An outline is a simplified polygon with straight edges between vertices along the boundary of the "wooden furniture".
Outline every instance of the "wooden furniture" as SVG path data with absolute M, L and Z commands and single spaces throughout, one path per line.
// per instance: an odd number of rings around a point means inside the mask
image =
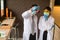
M 5 32 L 5 37 L 0 37 L 0 40 L 7 40 L 10 32 L 11 28 L 10 26 L 1 26 L 0 28 L 0 32 L 1 31 Z
M 12 26 L 15 20 L 15 18 L 11 19 L 7 19 L 3 20 L 2 24 L 1 22 L 2 25 L 0 27 L 0 31 L 5 31 L 5 35 L 7 36 L 3 37 L 0 37 L 0 40 L 7 40 L 11 31 Z M 7 24 L 7 25 L 6 26 L 6 24 Z
M 4 22 L 3 20 L 1 24 L 7 24 L 12 27 L 13 24 L 15 20 L 15 16 L 14 18 L 10 19 L 9 18 L 4 20 Z

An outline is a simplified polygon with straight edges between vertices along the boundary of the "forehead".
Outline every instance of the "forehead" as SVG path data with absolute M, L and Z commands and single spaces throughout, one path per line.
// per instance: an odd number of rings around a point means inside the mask
M 45 12 L 49 12 L 49 10 L 45 9 L 44 10 Z

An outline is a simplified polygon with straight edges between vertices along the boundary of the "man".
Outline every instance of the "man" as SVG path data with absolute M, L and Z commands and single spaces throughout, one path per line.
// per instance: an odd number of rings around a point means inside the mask
M 41 8 L 36 4 L 35 4 L 31 6 L 33 7 L 23 13 L 22 16 L 24 20 L 24 27 L 23 36 L 23 40 L 30 40 L 28 39 L 32 40 L 35 40 L 35 38 L 33 38 L 37 36 L 33 36 L 32 39 L 31 39 L 31 35 L 35 35 L 37 31 L 37 16 L 35 14 L 40 12 L 39 8 Z M 37 39 L 36 38 L 36 40 L 37 40 Z
M 49 7 L 45 7 L 47 8 L 44 8 L 43 16 L 40 17 L 39 23 L 38 27 L 39 26 L 40 33 L 39 40 L 52 40 L 53 36 L 52 34 L 54 33 L 50 30 L 53 28 L 54 23 L 54 19 L 51 15 L 51 8 Z

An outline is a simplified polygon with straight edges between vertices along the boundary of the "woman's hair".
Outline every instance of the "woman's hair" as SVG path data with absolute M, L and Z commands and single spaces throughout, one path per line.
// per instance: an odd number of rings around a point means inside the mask
M 48 9 L 46 10 L 51 11 L 51 8 L 50 7 L 46 7 L 43 9 Z

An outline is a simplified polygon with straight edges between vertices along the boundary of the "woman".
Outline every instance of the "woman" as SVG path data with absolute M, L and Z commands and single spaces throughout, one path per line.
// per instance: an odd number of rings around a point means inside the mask
M 51 15 L 51 8 L 49 7 L 45 7 L 47 8 L 44 8 L 43 16 L 40 17 L 39 22 L 39 26 L 38 24 L 40 32 L 39 40 L 52 40 L 53 34 L 52 36 L 53 32 L 51 30 L 54 24 L 54 19 Z

